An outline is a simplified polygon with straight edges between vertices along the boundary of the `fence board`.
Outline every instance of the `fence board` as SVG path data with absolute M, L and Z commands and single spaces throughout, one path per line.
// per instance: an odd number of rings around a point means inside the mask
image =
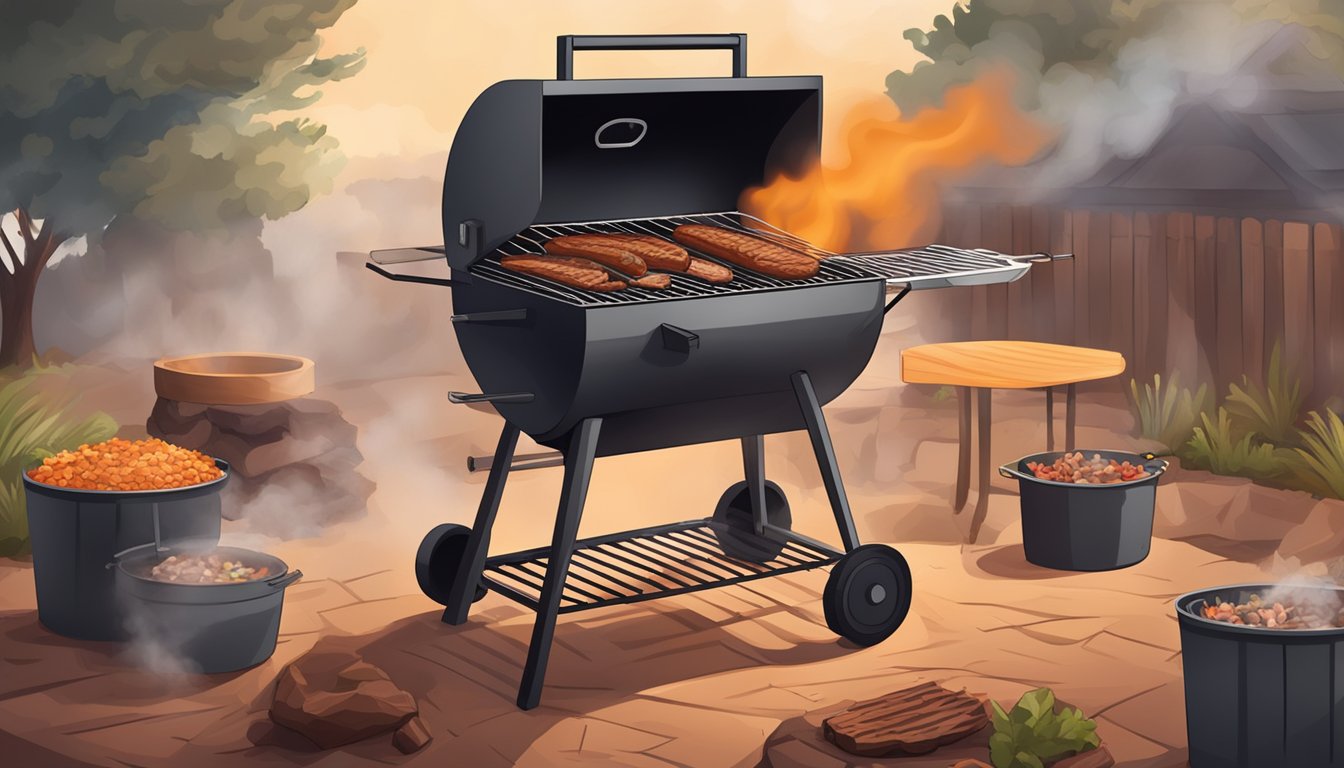
M 1344 397 L 1344 244 L 1340 225 L 1332 223 L 1317 223 L 1313 235 L 1313 252 L 1315 269 L 1316 305 L 1315 333 L 1317 342 L 1317 380 L 1319 384 L 1315 393 L 1315 404 L 1339 408 L 1339 403 L 1330 404 L 1329 399 Z
M 1024 340 L 1032 338 L 1032 270 L 1028 270 L 1024 276 L 1006 286 L 1008 311 L 1007 326 L 1008 337 L 1017 340 Z M 1031 253 L 1031 208 L 1026 206 L 1014 206 L 1011 211 L 1011 254 L 1018 255 Z
M 1234 218 L 1222 217 L 1217 220 L 1216 277 L 1216 326 L 1215 330 L 1218 379 L 1220 390 L 1225 391 L 1228 383 L 1239 380 L 1243 369 L 1241 315 L 1244 307 L 1241 302 L 1242 280 L 1241 253 L 1238 222 Z
M 1005 253 L 1012 251 L 1012 207 L 1008 205 L 993 205 L 985 208 L 982 213 L 982 224 L 985 247 Z M 1007 337 L 1008 294 L 1006 285 L 1002 284 L 988 285 L 987 308 L 990 324 L 984 338 L 1002 339 Z
M 1145 381 L 1151 374 L 1151 346 L 1150 333 L 1153 324 L 1148 309 L 1152 301 L 1151 293 L 1152 285 L 1150 272 L 1156 263 L 1160 267 L 1160 263 L 1152 260 L 1152 214 L 1138 210 L 1133 216 L 1133 237 L 1134 347 L 1129 366 L 1130 376 Z
M 1065 260 L 1051 264 L 1055 291 L 1054 327 L 1051 338 L 1058 343 L 1074 344 L 1076 327 L 1075 316 L 1075 283 L 1076 259 Z M 1052 253 L 1074 253 L 1073 232 L 1073 216 L 1068 210 L 1057 209 L 1050 212 L 1052 241 L 1050 249 Z
M 1111 229 L 1109 291 L 1112 309 L 1111 320 L 1110 348 L 1121 353 L 1132 367 L 1134 352 L 1134 268 L 1133 243 L 1133 220 L 1130 213 L 1111 213 L 1110 224 Z
M 1282 348 L 1284 341 L 1284 316 L 1283 293 L 1284 280 L 1283 267 L 1284 227 L 1282 221 L 1272 219 L 1264 222 L 1263 232 L 1264 254 L 1264 285 L 1265 347 L 1264 360 L 1268 361 L 1272 351 L 1276 346 Z
M 1072 328 L 1073 342 L 1079 344 L 1086 344 L 1090 337 L 1089 332 L 1090 313 L 1088 307 L 1090 300 L 1090 288 L 1089 229 L 1092 224 L 1092 215 L 1087 210 L 1076 210 L 1071 212 L 1074 261 L 1073 286 L 1073 306 L 1074 318 Z
M 1216 310 L 1216 275 L 1217 263 L 1216 220 L 1210 215 L 1195 216 L 1194 315 L 1199 371 L 1203 381 L 1215 376 L 1216 369 L 1212 364 L 1216 355 L 1216 342 L 1218 330 Z M 1215 386 L 1215 391 L 1221 394 L 1223 388 Z
M 1198 381 L 1197 350 L 1194 313 L 1195 302 L 1194 289 L 1194 216 L 1190 213 L 1173 213 L 1168 215 L 1167 244 L 1167 269 L 1169 302 L 1167 309 L 1169 335 L 1167 348 L 1166 369 L 1171 372 L 1180 372 L 1182 380 L 1192 383 Z
M 970 295 L 971 309 L 970 316 L 971 320 L 970 339 L 983 339 L 987 337 L 989 325 L 988 303 L 988 286 L 975 286 L 966 291 Z M 975 247 L 984 247 L 984 206 L 977 204 L 969 204 L 966 209 L 966 221 L 963 233 L 969 242 L 973 242 Z
M 1036 265 L 1031 271 L 1031 300 L 1034 320 L 1031 330 L 1031 340 L 1052 341 L 1056 339 L 1056 296 L 1055 292 L 1056 264 Z M 1030 252 L 1052 253 L 1051 210 L 1044 206 L 1034 206 L 1031 210 L 1031 225 Z
M 1085 297 L 1088 320 L 1086 333 L 1082 345 L 1091 347 L 1108 348 L 1113 320 L 1111 316 L 1110 255 L 1111 250 L 1110 233 L 1111 217 L 1106 212 L 1094 212 L 1090 214 L 1087 233 L 1088 241 L 1087 259 L 1090 263 L 1087 270 L 1088 290 L 1080 296 L 1080 300 Z
M 1311 226 L 1301 222 L 1285 222 L 1284 229 L 1283 266 L 1284 360 L 1302 381 L 1304 391 L 1309 393 L 1314 384 L 1314 344 L 1312 328 L 1314 317 L 1314 291 L 1312 283 L 1311 244 Z
M 1149 374 L 1167 371 L 1166 357 L 1170 333 L 1168 318 L 1170 302 L 1169 295 L 1167 261 L 1168 257 L 1166 232 L 1167 228 L 1167 214 L 1151 213 L 1151 233 L 1149 257 L 1151 262 L 1149 273 L 1149 303 L 1145 309 L 1150 324 L 1149 341 Z
M 1265 250 L 1263 224 L 1255 219 L 1247 218 L 1241 220 L 1241 320 L 1243 372 L 1254 381 L 1262 382 L 1267 353 L 1265 342 L 1266 325 L 1265 314 Z

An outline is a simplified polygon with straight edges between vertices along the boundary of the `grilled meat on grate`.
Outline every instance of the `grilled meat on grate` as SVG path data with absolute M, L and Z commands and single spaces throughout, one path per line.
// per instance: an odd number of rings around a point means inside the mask
M 814 277 L 821 268 L 817 259 L 761 238 L 724 228 L 701 225 L 682 225 L 675 229 L 673 235 L 678 242 L 735 264 L 769 276 L 784 279 L 798 279 Z

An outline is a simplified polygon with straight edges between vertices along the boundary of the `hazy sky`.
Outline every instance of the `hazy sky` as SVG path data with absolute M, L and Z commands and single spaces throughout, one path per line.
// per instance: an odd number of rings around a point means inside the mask
M 825 77 L 826 126 L 838 126 L 841 111 L 857 98 L 883 92 L 888 71 L 911 66 L 919 58 L 901 33 L 910 26 L 928 26 L 936 14 L 950 11 L 952 0 L 393 0 L 363 0 L 323 35 L 327 51 L 368 48 L 368 67 L 353 79 L 326 86 L 324 98 L 308 114 L 328 123 L 350 157 L 392 156 L 411 157 L 446 150 L 462 114 L 479 92 L 500 79 L 554 78 L 556 34 L 746 32 L 749 36 L 749 73 L 758 75 L 819 74 Z M 728 53 L 716 51 L 639 53 L 619 52 L 580 53 L 575 73 L 581 77 L 712 75 L 728 73 Z

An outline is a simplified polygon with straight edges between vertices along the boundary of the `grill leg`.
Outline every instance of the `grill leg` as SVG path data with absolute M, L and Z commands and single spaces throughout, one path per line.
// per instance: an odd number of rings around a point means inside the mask
M 451 596 L 442 617 L 443 622 L 452 625 L 460 625 L 466 621 L 476 588 L 480 580 L 487 555 L 491 529 L 499 506 L 520 430 L 510 422 L 505 421 L 492 462 L 470 537 L 454 583 L 456 589 Z
M 851 512 L 840 474 L 839 468 L 823 413 L 808 374 L 804 370 L 792 374 L 792 383 L 807 426 L 819 467 L 846 552 L 856 549 L 859 543 Z
M 764 534 L 767 522 L 767 511 L 764 497 L 765 493 L 764 447 L 762 435 L 742 437 L 742 443 L 745 477 L 750 496 L 753 515 L 755 533 L 759 536 Z
M 565 472 L 547 569 L 517 700 L 518 707 L 525 710 L 535 708 L 539 703 L 560 603 L 591 475 L 601 423 L 601 418 L 588 418 L 579 423 L 572 434 L 565 455 Z

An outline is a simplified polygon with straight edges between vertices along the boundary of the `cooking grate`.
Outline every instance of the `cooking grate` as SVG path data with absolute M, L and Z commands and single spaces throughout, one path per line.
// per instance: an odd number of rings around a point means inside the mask
M 592 306 L 640 303 L 805 287 L 816 285 L 880 279 L 917 288 L 1014 280 L 1028 269 L 1028 263 L 991 251 L 937 245 L 900 251 L 839 255 L 819 248 L 756 217 L 736 211 L 680 216 L 557 224 L 532 225 L 470 268 L 474 275 L 573 304 Z M 685 275 L 672 274 L 670 288 L 657 290 L 633 287 L 623 291 L 604 293 L 585 291 L 504 269 L 498 260 L 504 255 L 543 254 L 545 240 L 562 235 L 614 233 L 645 234 L 672 240 L 673 229 L 682 224 L 702 224 L 718 226 L 768 239 L 821 259 L 821 268 L 815 277 L 797 280 L 778 280 L 690 249 L 695 255 L 730 266 L 735 279 L 727 285 L 712 285 Z
M 787 572 L 799 571 L 836 561 L 840 554 L 810 541 L 791 536 L 777 556 L 761 564 L 725 556 L 715 535 L 715 529 L 725 530 L 727 526 L 712 520 L 698 520 L 580 541 L 576 544 L 560 603 L 560 613 L 608 605 L 623 604 L 743 582 Z M 551 552 L 549 547 L 488 558 L 483 576 L 491 588 L 527 606 L 536 608 Z M 748 536 L 738 533 L 733 540 L 750 551 Z

